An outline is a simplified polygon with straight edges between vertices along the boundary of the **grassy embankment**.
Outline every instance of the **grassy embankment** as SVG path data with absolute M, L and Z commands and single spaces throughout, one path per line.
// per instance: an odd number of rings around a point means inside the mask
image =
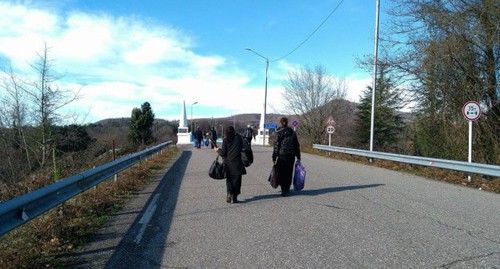
M 59 268 L 64 267 L 64 259 L 58 258 L 72 252 L 83 245 L 104 223 L 107 219 L 109 214 L 115 212 L 136 192 L 144 188 L 154 171 L 164 168 L 179 151 L 177 147 L 171 147 L 162 154 L 157 154 L 120 173 L 116 182 L 109 180 L 71 199 L 24 225 L 17 228 L 0 238 L 0 268 Z M 24 187 L 29 188 L 29 182 L 25 182 Z M 37 185 L 31 188 L 36 189 Z

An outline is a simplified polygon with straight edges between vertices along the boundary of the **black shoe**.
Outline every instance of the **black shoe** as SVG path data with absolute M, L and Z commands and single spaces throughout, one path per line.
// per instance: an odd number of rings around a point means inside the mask
M 229 203 L 231 203 L 232 199 L 232 195 L 228 194 L 227 194 L 226 198 L 226 202 Z
M 281 196 L 284 197 L 288 196 L 289 192 L 290 191 L 282 191 Z
M 238 202 L 237 197 L 235 194 L 232 198 L 233 205 L 234 203 L 238 203 L 239 201 Z

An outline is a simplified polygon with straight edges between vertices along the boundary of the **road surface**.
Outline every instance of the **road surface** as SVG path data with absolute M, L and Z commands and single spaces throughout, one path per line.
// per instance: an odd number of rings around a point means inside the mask
M 212 179 L 207 176 L 208 169 L 217 154 L 208 148 L 195 149 L 190 146 L 182 146 L 177 160 L 164 170 L 120 212 L 114 215 L 98 235 L 82 250 L 74 255 L 71 266 L 77 268 L 500 268 L 500 195 L 370 166 L 302 153 L 302 162 L 307 170 L 305 189 L 282 198 L 278 189 L 272 189 L 267 180 L 271 165 L 271 148 L 253 145 L 255 163 L 247 169 L 248 174 L 244 176 L 239 204 L 226 204 L 225 181 Z

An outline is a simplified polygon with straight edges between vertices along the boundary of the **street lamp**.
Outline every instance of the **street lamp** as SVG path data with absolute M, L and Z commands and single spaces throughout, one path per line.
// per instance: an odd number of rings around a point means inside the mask
M 263 122 L 265 126 L 266 120 L 266 112 L 267 94 L 267 88 L 268 76 L 269 60 L 268 58 L 256 52 L 250 48 L 244 48 L 247 50 L 257 55 L 262 58 L 266 61 L 265 82 L 265 90 L 264 103 L 263 120 Z M 263 125 L 263 146 L 265 146 L 266 129 Z
M 194 130 L 193 121 L 193 105 L 195 105 L 199 102 L 197 101 L 193 103 L 192 103 L 190 107 L 191 107 L 191 132 L 192 134 Z

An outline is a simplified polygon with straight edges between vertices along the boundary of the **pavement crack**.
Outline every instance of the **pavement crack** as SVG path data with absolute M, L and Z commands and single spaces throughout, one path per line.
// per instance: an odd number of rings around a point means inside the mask
M 469 236 L 482 239 L 496 244 L 500 244 L 499 240 L 495 240 L 484 236 L 482 231 L 475 231 L 469 230 L 465 228 L 460 227 L 451 225 L 429 216 L 420 214 L 413 212 L 403 210 L 394 208 L 388 205 L 378 202 L 374 201 L 367 197 L 363 195 L 359 194 L 361 197 L 373 204 L 384 207 L 388 209 L 396 212 L 413 216 L 433 221 L 444 227 L 450 228 L 459 231 L 466 232 Z
M 478 259 L 483 259 L 488 258 L 495 255 L 499 255 L 500 253 L 500 252 L 494 252 L 487 254 L 468 257 L 461 259 L 456 260 L 446 264 L 442 265 L 436 268 L 452 268 L 459 263 L 465 262 L 469 262 Z
M 323 204 L 319 204 L 326 207 L 338 209 L 343 210 L 349 210 L 351 209 L 339 207 L 338 206 Z

